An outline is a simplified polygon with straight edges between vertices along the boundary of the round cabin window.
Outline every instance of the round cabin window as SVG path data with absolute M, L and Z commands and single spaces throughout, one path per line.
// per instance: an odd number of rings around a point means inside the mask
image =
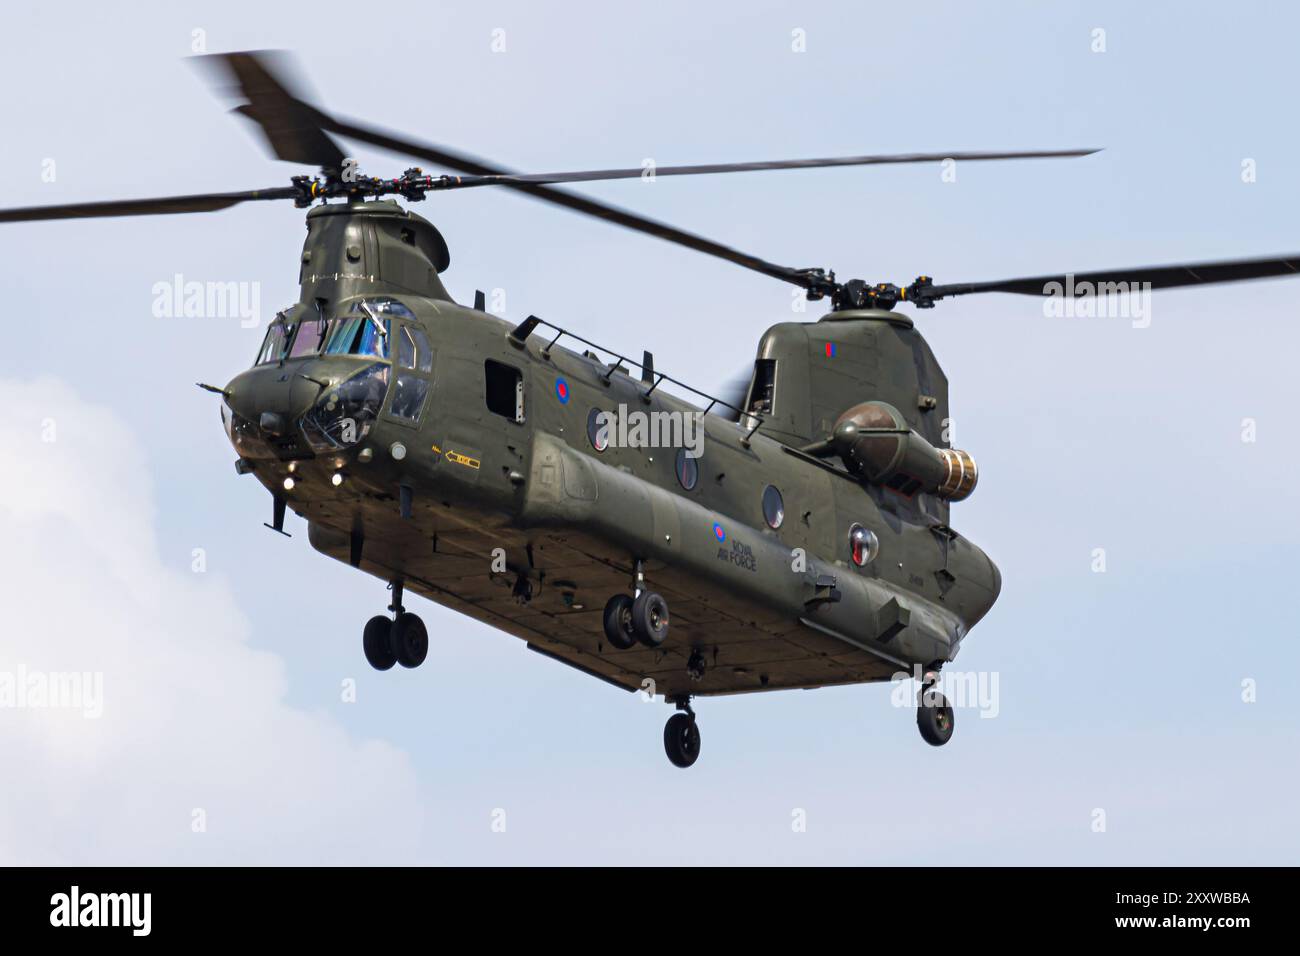
M 612 416 L 597 408 L 592 408 L 589 412 L 587 419 L 587 435 L 592 446 L 597 452 L 605 451 L 609 443 L 609 432 L 612 425 Z
M 784 519 L 784 507 L 782 495 L 774 485 L 768 485 L 765 489 L 762 496 L 762 507 L 765 520 L 768 526 L 773 529 L 779 529 Z
M 854 564 L 860 567 L 867 565 L 879 554 L 879 542 L 875 533 L 858 524 L 854 524 L 850 529 L 849 538 L 851 556 Z
M 697 485 L 699 473 L 699 466 L 698 459 L 688 456 L 685 448 L 677 450 L 675 466 L 676 475 L 680 485 L 687 491 L 693 490 Z

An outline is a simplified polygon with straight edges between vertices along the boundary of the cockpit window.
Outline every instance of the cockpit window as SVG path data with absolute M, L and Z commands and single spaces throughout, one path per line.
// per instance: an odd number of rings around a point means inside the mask
M 372 356 L 384 359 L 389 358 L 390 319 L 364 314 L 350 315 L 330 321 L 325 338 L 325 344 L 321 350 L 323 354 L 342 355 L 346 354 Z
M 391 339 L 392 317 L 414 319 L 414 315 L 408 307 L 391 297 L 372 297 L 354 301 L 344 316 L 330 320 L 326 327 L 320 352 L 324 354 L 345 354 L 371 356 L 388 360 L 392 351 Z M 295 342 L 295 355 L 298 347 Z
M 423 372 L 431 372 L 433 356 L 426 335 L 418 327 L 403 325 L 400 330 L 398 344 L 398 365 L 407 368 L 417 368 Z
M 314 354 L 320 351 L 323 338 L 327 323 L 324 319 L 316 319 L 304 320 L 299 323 L 289 353 L 290 358 Z
M 255 364 L 259 365 L 279 361 L 283 356 L 285 347 L 287 343 L 287 328 L 282 322 L 275 322 L 270 325 Z

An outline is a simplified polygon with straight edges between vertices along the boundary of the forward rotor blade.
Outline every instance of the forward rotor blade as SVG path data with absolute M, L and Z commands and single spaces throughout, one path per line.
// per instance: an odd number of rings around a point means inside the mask
M 9 222 L 174 214 L 218 211 L 247 201 L 285 199 L 294 199 L 299 191 L 291 187 L 276 187 L 269 189 L 235 192 L 199 194 L 191 195 L 0 209 L 0 223 Z
M 535 174 L 483 175 L 456 179 L 446 188 L 463 188 L 488 185 L 549 184 L 657 177 L 696 175 L 773 170 L 940 162 L 950 159 L 958 161 L 980 161 L 1043 158 L 1071 158 L 1089 155 L 1101 151 L 1095 148 L 1070 150 L 994 152 L 912 153 L 733 163 L 628 168 Z
M 517 174 L 478 158 L 434 144 L 416 141 L 329 115 L 292 93 L 292 84 L 284 78 L 288 61 L 284 56 L 263 51 L 218 54 L 211 58 L 233 76 L 238 91 L 247 102 L 238 110 L 259 123 L 278 158 L 314 162 L 327 169 L 340 169 L 344 154 L 328 133 L 360 141 L 469 175 L 470 179 L 450 180 L 438 188 L 451 188 L 494 184 L 521 191 L 537 199 L 668 241 L 824 295 L 838 288 L 821 270 L 782 266 L 639 214 L 551 187 L 552 183 L 640 177 L 643 169 L 622 169 L 546 174 Z M 909 163 L 955 159 L 979 160 L 1083 156 L 1096 150 L 1066 150 L 1062 151 L 970 152 L 951 154 L 904 154 L 731 164 L 666 167 L 657 170 L 655 175 L 682 175 L 827 166 Z
M 760 273 L 809 289 L 816 282 L 809 271 L 778 265 L 700 236 L 624 209 L 560 190 L 524 181 L 504 181 L 500 184 L 527 194 L 537 199 L 640 232 L 731 262 Z M 482 176 L 514 176 L 507 171 L 470 156 L 436 145 L 409 140 L 387 132 L 359 125 L 350 121 L 326 117 L 327 129 L 341 136 L 367 143 L 397 153 L 435 163 L 447 168 Z
M 620 208 L 556 189 L 529 183 L 504 182 L 505 186 L 525 193 L 535 198 L 666 240 L 743 266 L 752 270 L 807 288 L 811 281 L 804 271 L 775 264 L 716 242 Z M 436 145 L 409 140 L 396 135 L 343 120 L 327 117 L 327 129 L 341 136 L 367 143 L 391 151 L 476 175 L 507 176 L 512 174 L 476 158 Z
M 247 102 L 236 110 L 258 122 L 271 148 L 280 159 L 315 163 L 328 170 L 339 170 L 345 156 L 329 132 L 475 176 L 510 176 L 512 172 L 471 156 L 429 143 L 414 142 L 382 131 L 335 119 L 297 97 L 285 77 L 289 58 L 269 50 L 210 55 L 199 60 L 215 64 L 234 82 L 234 90 Z M 811 280 L 800 271 L 777 265 L 690 233 L 618 208 L 534 184 L 504 183 L 533 197 L 670 241 L 807 288 Z
M 1098 287 L 1113 283 L 1127 283 L 1127 290 L 1135 291 L 1148 282 L 1152 290 L 1158 289 L 1217 284 L 1294 275 L 1300 272 L 1300 253 L 1273 257 L 1118 269 L 1011 279 L 995 281 L 931 286 L 928 292 L 931 298 L 938 298 L 975 293 L 996 292 L 1037 296 L 1098 294 L 1109 290 Z
M 291 66 L 291 59 L 279 51 L 250 51 L 197 57 L 196 61 L 214 70 L 225 91 L 245 101 L 233 110 L 256 122 L 272 152 L 281 160 L 313 165 L 337 174 L 341 170 L 345 158 L 342 149 L 322 128 L 322 114 L 296 95 L 286 78 Z

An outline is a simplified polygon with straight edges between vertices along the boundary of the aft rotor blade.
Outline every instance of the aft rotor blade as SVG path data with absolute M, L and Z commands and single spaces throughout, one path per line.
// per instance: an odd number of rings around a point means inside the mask
M 483 175 L 454 178 L 445 188 L 463 188 L 488 185 L 551 184 L 675 176 L 700 175 L 740 172 L 834 167 L 925 163 L 951 160 L 964 162 L 1043 158 L 1071 158 L 1089 155 L 1101 151 L 1097 149 L 995 152 L 911 153 L 732 163 L 628 168 L 533 174 L 509 174 Z
M 176 214 L 218 211 L 247 201 L 292 199 L 299 195 L 299 191 L 291 187 L 277 187 L 261 190 L 122 200 L 0 209 L 0 223 L 7 222 Z
M 754 370 L 753 365 L 736 370 L 716 391 L 720 401 L 726 404 L 718 411 L 719 416 L 730 421 L 739 421 L 741 416 L 739 409 L 743 409 L 750 390 Z
M 279 51 L 251 51 L 222 54 L 214 54 L 196 58 L 201 64 L 212 65 L 227 91 L 245 101 L 234 109 L 258 124 L 272 152 L 281 160 L 314 165 L 333 173 L 341 171 L 345 159 L 342 149 L 325 131 L 322 125 L 322 115 L 294 92 L 293 85 L 285 78 L 290 69 L 291 59 Z
M 995 292 L 1038 296 L 1067 295 L 1075 296 L 1125 290 L 1139 290 L 1147 283 L 1152 290 L 1234 282 L 1288 276 L 1300 273 L 1300 253 L 1271 257 L 1117 269 L 1010 279 L 1005 280 L 931 286 L 927 293 L 933 299 L 976 293 Z M 1113 283 L 1125 283 L 1118 289 L 1104 288 Z

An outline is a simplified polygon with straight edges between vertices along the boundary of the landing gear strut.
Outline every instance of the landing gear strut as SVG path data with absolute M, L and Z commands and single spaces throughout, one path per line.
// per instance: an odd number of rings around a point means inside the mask
M 954 712 L 949 702 L 937 688 L 938 676 L 937 671 L 929 671 L 924 676 L 921 690 L 918 696 L 917 723 L 920 734 L 925 741 L 933 746 L 941 746 L 951 739 L 954 729 Z
M 376 669 L 382 671 L 390 669 L 396 662 L 407 668 L 418 667 L 426 658 L 428 647 L 427 629 L 419 616 L 405 611 L 402 605 L 404 585 L 399 577 L 391 583 L 393 598 L 388 610 L 394 614 L 393 620 L 380 614 L 368 620 L 363 633 L 363 651 L 368 662 Z
M 689 698 L 679 698 L 671 701 L 680 710 L 669 718 L 664 729 L 664 744 L 666 753 L 671 763 L 680 768 L 692 767 L 699 755 L 701 746 L 701 737 L 694 712 L 689 703 Z

